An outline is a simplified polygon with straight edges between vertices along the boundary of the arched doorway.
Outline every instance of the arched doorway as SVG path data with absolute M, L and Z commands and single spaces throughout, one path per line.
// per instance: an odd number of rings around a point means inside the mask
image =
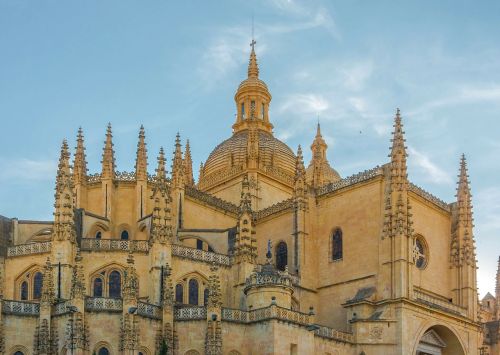
M 417 345 L 416 355 L 465 355 L 465 353 L 458 337 L 447 327 L 440 325 L 435 325 L 426 330 L 421 337 Z

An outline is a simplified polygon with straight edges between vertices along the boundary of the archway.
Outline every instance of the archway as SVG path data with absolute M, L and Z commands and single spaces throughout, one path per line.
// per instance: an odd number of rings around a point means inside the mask
M 465 355 L 461 342 L 455 333 L 447 327 L 442 325 L 434 325 L 426 330 L 420 338 L 416 350 L 416 355 Z

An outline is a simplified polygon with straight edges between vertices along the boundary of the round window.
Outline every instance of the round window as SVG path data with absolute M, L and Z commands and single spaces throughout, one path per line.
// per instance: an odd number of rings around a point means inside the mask
M 422 237 L 418 236 L 415 240 L 415 264 L 419 269 L 423 269 L 427 266 L 428 258 L 428 253 L 426 244 Z

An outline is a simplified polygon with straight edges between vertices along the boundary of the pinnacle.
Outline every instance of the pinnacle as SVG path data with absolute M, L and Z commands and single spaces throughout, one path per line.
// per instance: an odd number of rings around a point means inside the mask
M 248 70 L 248 78 L 258 78 L 259 74 L 259 70 L 256 56 L 254 48 L 254 46 L 252 46 L 252 50 L 250 56 Z M 253 40 L 252 43 L 254 43 L 255 44 Z
M 163 147 L 161 147 L 159 153 L 157 160 L 158 162 L 158 166 L 156 170 L 157 176 L 159 178 L 165 178 L 166 174 L 165 165 L 165 156 Z

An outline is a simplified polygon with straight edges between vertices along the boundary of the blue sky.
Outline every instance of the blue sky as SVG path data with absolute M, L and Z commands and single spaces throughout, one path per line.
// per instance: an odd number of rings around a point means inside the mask
M 90 173 L 99 171 L 106 124 L 112 122 L 118 170 L 133 170 L 139 124 L 146 127 L 151 172 L 160 146 L 172 151 L 176 132 L 190 139 L 195 166 L 206 159 L 212 148 L 230 135 L 235 111 L 233 97 L 238 84 L 245 76 L 250 46 L 252 12 L 255 18 L 256 47 L 261 73 L 272 93 L 271 116 L 276 135 L 295 150 L 298 144 L 304 145 L 306 161 L 310 158 L 309 146 L 314 136 L 318 115 L 329 147 L 328 158 L 343 177 L 386 162 L 395 107 L 402 109 L 409 152 L 409 176 L 412 181 L 448 202 L 454 201 L 460 153 L 464 152 L 468 159 L 473 194 L 479 271 L 478 278 L 481 295 L 494 290 L 494 279 L 500 248 L 500 35 L 500 3 L 496 1 L 313 1 L 287 0 L 259 1 L 49 1 L 0 1 L 0 214 L 25 219 L 51 219 L 55 171 L 61 142 L 66 136 L 73 148 L 77 129 L 81 125 L 84 129 Z

